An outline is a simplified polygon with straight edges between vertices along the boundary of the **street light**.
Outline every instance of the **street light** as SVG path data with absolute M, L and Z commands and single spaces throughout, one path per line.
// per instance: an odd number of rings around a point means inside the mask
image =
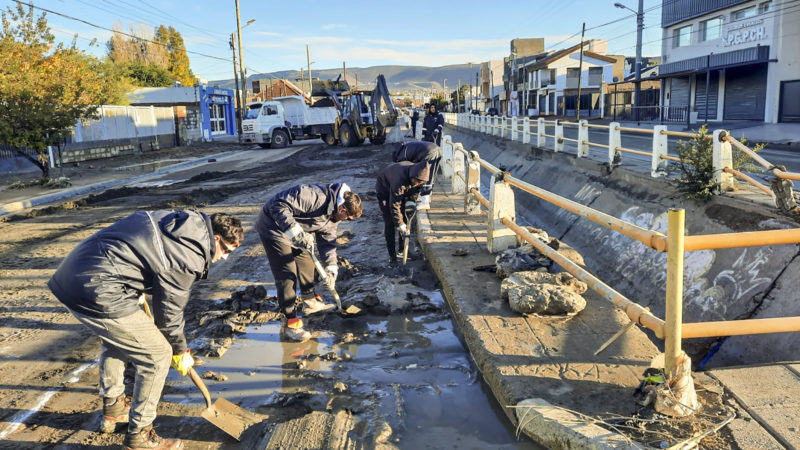
M 636 118 L 638 122 L 639 112 L 640 82 L 641 78 L 641 57 L 642 41 L 643 19 L 644 15 L 643 8 L 643 0 L 638 0 L 638 12 L 620 3 L 614 3 L 614 6 L 621 9 L 626 9 L 632 12 L 636 15 L 637 25 L 636 55 L 635 70 L 635 82 L 634 105 L 634 109 L 636 112 Z

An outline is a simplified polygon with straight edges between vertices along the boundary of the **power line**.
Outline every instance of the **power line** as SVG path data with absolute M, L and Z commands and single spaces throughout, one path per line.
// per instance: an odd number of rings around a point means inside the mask
M 126 36 L 145 42 L 161 46 L 166 48 L 167 45 L 127 33 L 98 25 L 83 19 L 68 15 L 64 13 L 37 6 L 27 2 L 19 0 L 12 0 L 17 3 L 28 6 L 32 8 L 62 17 L 79 22 L 83 23 L 92 27 L 108 31 Z M 216 56 L 194 51 L 186 50 L 187 53 L 189 53 L 204 57 L 228 62 L 232 62 L 232 60 Z

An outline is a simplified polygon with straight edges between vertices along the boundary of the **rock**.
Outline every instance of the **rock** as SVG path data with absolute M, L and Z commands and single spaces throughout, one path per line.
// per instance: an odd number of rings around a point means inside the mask
M 374 294 L 368 294 L 363 298 L 362 303 L 367 307 L 371 307 L 379 304 L 380 302 L 379 298 Z
M 392 428 L 386 421 L 380 421 L 375 424 L 375 444 L 384 444 L 388 442 L 392 435 Z
M 359 273 L 360 269 L 351 263 L 350 261 L 343 257 L 339 256 L 337 259 L 339 270 L 337 278 L 338 281 L 345 281 L 351 279 Z
M 532 245 L 526 243 L 523 246 L 503 251 L 496 258 L 496 273 L 499 278 L 504 279 L 514 273 L 524 271 L 533 271 L 542 267 L 549 268 L 552 264 L 551 260 L 538 252 Z
M 334 392 L 339 393 L 343 393 L 347 391 L 348 389 L 347 384 L 346 386 L 343 382 L 339 381 L 334 384 L 333 388 Z
M 565 272 L 554 274 L 530 271 L 517 272 L 503 281 L 501 285 L 501 294 L 503 298 L 507 299 L 512 310 L 524 314 L 563 315 L 575 315 L 586 307 L 586 300 L 581 296 L 587 289 L 586 284 L 576 279 L 571 275 Z
M 280 320 L 280 314 L 274 312 L 269 311 L 265 312 L 259 312 L 251 321 L 258 324 L 265 323 L 271 321 L 275 321 Z
M 267 292 L 266 288 L 262 285 L 257 285 L 259 286 L 256 286 L 253 293 L 253 297 L 254 297 L 258 300 L 262 300 L 267 296 Z
M 337 245 L 341 246 L 345 246 L 348 245 L 355 236 L 355 234 L 349 231 L 345 230 L 337 237 L 336 241 Z
M 214 380 L 219 382 L 223 382 L 228 380 L 228 378 L 226 375 L 220 374 L 216 374 L 213 378 Z
M 452 256 L 464 256 L 469 255 L 469 251 L 463 248 L 458 248 L 452 252 Z

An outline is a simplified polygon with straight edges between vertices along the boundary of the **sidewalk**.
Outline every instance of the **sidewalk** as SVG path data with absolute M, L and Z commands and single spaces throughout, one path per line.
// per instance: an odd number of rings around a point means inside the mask
M 495 258 L 486 249 L 486 215 L 468 216 L 463 213 L 463 196 L 444 193 L 446 182 L 438 185 L 432 199 L 432 208 L 419 218 L 419 239 L 427 258 L 442 284 L 443 292 L 471 354 L 498 401 L 514 425 L 523 422 L 522 431 L 534 440 L 551 448 L 640 448 L 637 444 L 586 419 L 612 414 L 629 417 L 640 409 L 632 397 L 645 369 L 659 350 L 639 327 L 634 327 L 596 357 L 594 351 L 629 321 L 625 315 L 591 291 L 586 292 L 587 308 L 572 319 L 523 316 L 512 311 L 500 296 L 500 279 L 493 273 L 472 271 L 473 267 L 494 263 Z M 764 428 L 743 411 L 726 427 L 742 448 L 782 448 Z M 696 384 L 699 390 L 724 391 L 712 378 L 697 373 Z M 454 256 L 456 249 L 468 250 L 467 256 Z M 721 418 L 705 416 L 705 420 L 720 422 Z M 800 378 L 793 386 L 800 388 Z M 707 421 L 702 429 L 710 428 Z

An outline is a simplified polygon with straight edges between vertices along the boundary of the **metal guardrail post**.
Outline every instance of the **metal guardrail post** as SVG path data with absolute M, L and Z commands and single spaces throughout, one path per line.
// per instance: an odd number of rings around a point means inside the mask
M 511 221 L 515 221 L 515 203 L 514 194 L 511 186 L 506 183 L 505 178 L 506 172 L 498 172 L 493 175 L 490 188 L 487 239 L 487 248 L 490 253 L 497 253 L 503 251 L 517 244 L 517 234 L 503 223 L 503 217 Z
M 530 125 L 530 120 L 527 116 L 523 120 L 523 126 L 522 143 L 525 144 L 529 144 L 531 140 Z
M 667 131 L 667 126 L 662 125 L 654 126 L 652 146 L 651 177 L 656 177 L 665 176 L 668 164 L 668 160 L 661 158 L 668 155 L 668 136 L 661 133 Z
M 441 153 L 442 151 L 442 160 L 446 163 L 440 164 L 442 172 L 442 176 L 446 179 L 451 179 L 453 175 L 453 169 L 452 165 L 453 157 L 453 146 L 452 137 L 449 135 L 445 135 L 442 140 Z
M 465 171 L 464 152 L 463 147 L 461 143 L 456 143 L 453 152 L 452 164 L 454 173 L 451 179 L 451 194 L 459 194 L 463 195 L 466 191 L 465 177 L 466 177 Z
M 479 156 L 476 151 L 469 151 L 469 162 L 467 166 L 466 179 L 466 190 L 464 200 L 464 212 L 468 215 L 481 215 L 481 206 L 479 201 L 471 191 L 474 188 L 480 192 L 480 169 Z
M 555 120 L 555 130 L 554 137 L 555 135 L 554 144 L 554 152 L 562 152 L 564 149 L 564 145 L 563 136 L 564 138 L 563 130 L 563 126 L 560 120 Z
M 544 135 L 545 133 L 545 122 L 544 118 L 538 118 L 537 123 L 537 147 L 544 149 L 546 143 L 546 139 Z
M 621 143 L 621 131 L 616 129 L 621 125 L 617 122 L 612 122 L 609 124 L 608 145 L 608 162 L 610 166 L 617 164 L 621 161 L 621 153 L 615 149 L 622 146 Z
M 578 150 L 577 157 L 588 157 L 589 149 L 588 140 L 589 142 L 589 135 L 588 120 L 580 120 L 578 128 Z
M 665 342 L 665 372 L 670 373 L 681 353 L 683 292 L 684 250 L 684 233 L 685 213 L 683 209 L 670 209 L 668 213 L 667 256 L 667 270 L 666 303 L 664 336 Z
M 712 161 L 714 177 L 714 181 L 719 184 L 721 192 L 734 189 L 734 179 L 733 175 L 724 171 L 725 168 L 732 168 L 732 154 L 731 143 L 724 139 L 729 133 L 725 130 L 714 130 L 712 142 Z
M 511 118 L 511 129 L 510 138 L 512 141 L 516 141 L 519 139 L 518 122 L 517 117 L 515 116 Z

